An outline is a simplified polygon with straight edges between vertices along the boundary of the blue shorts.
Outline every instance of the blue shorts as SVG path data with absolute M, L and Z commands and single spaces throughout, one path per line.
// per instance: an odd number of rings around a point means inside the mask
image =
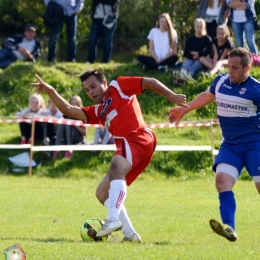
M 240 175 L 243 168 L 245 167 L 251 177 L 256 176 L 260 176 L 260 141 L 253 141 L 255 142 L 251 142 L 242 144 L 232 144 L 232 145 L 224 143 L 221 146 L 218 154 L 216 157 L 214 164 L 212 168 L 215 173 L 216 171 L 216 166 L 220 163 L 226 163 L 235 167 L 238 171 L 239 175 Z

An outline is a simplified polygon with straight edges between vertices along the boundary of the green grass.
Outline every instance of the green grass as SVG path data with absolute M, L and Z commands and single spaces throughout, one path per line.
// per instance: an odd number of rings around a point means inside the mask
M 128 195 L 125 204 L 136 231 L 142 236 L 142 244 L 121 243 L 122 233 L 116 232 L 104 243 L 84 243 L 81 239 L 79 232 L 80 228 L 84 221 L 91 217 L 104 218 L 108 212 L 97 201 L 94 196 L 96 186 L 101 178 L 101 173 L 93 179 L 83 178 L 79 180 L 62 178 L 56 179 L 33 177 L 20 177 L 4 176 L 0 177 L 1 230 L 0 247 L 2 251 L 13 244 L 19 244 L 26 253 L 28 259 L 69 260 L 84 259 L 99 260 L 103 259 L 110 260 L 125 259 L 129 260 L 174 259 L 213 259 L 259 259 L 259 238 L 260 228 L 259 224 L 260 204 L 252 181 L 238 181 L 237 185 L 234 190 L 237 198 L 237 231 L 239 238 L 237 242 L 232 243 L 211 232 L 208 222 L 210 218 L 220 219 L 218 209 L 218 196 L 211 176 L 202 180 L 184 181 L 173 178 L 159 179 L 151 175 L 142 175 L 128 190 Z

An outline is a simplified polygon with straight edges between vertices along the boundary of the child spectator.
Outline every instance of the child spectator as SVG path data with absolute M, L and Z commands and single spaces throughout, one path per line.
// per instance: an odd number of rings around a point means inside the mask
M 234 47 L 233 41 L 230 38 L 230 32 L 227 26 L 225 25 L 221 25 L 217 27 L 217 38 L 214 39 L 212 43 L 213 49 L 213 56 L 211 57 L 200 57 L 200 62 L 205 66 L 210 69 L 210 70 L 209 74 L 212 75 L 216 74 L 218 71 L 222 70 L 223 66 L 227 65 L 228 61 L 228 54 Z
M 177 54 L 177 44 L 178 42 L 177 33 L 173 26 L 169 13 L 162 13 L 158 18 L 156 22 L 156 26 L 150 30 L 148 37 L 149 43 L 149 49 L 151 56 L 138 55 L 137 60 L 143 64 L 143 69 L 158 69 L 163 71 L 167 71 L 168 66 L 172 66 L 176 63 L 178 59 Z
M 95 133 L 94 140 L 93 144 L 114 144 L 114 140 L 110 132 L 104 128 L 96 128 Z
M 195 1 L 200 3 L 196 14 L 196 18 L 202 18 L 205 20 L 206 24 L 207 34 L 211 37 L 212 41 L 216 36 L 216 29 L 218 25 L 222 25 L 227 23 L 227 19 L 229 15 L 230 11 L 230 10 L 227 4 L 226 5 L 226 0 L 195 0 Z
M 45 123 L 44 121 L 43 126 L 43 133 L 44 137 L 43 141 L 43 145 L 49 145 L 56 135 L 57 128 L 57 124 L 51 123 Z M 54 103 L 51 99 L 49 99 L 48 104 L 49 107 L 45 110 L 42 113 L 43 116 L 46 116 L 50 118 L 61 118 L 63 115 L 58 109 Z
M 81 144 L 85 143 L 86 131 L 86 126 L 77 126 L 61 124 L 58 127 L 55 145 L 61 145 L 62 141 L 68 145 L 75 144 Z M 70 100 L 70 104 L 74 106 L 82 107 L 83 105 L 81 97 L 77 95 L 74 95 Z M 70 159 L 73 153 L 73 151 L 71 150 L 67 150 L 65 154 L 64 158 Z M 59 151 L 54 151 L 53 154 L 52 158 L 54 161 L 57 157 L 59 153 Z M 64 118 L 70 119 L 74 119 L 68 117 L 64 115 Z
M 41 115 L 42 112 L 45 108 L 45 104 L 42 95 L 38 94 L 33 94 L 29 97 L 28 104 L 29 107 L 21 111 L 16 113 L 15 116 L 17 118 L 25 118 L 29 119 L 33 117 L 35 115 Z M 21 135 L 21 144 L 31 143 L 31 123 L 21 122 L 19 124 Z M 43 134 L 42 127 L 40 122 L 35 122 L 35 140 L 43 140 Z
M 187 39 L 184 51 L 184 57 L 187 57 L 187 60 L 184 61 L 179 75 L 183 80 L 183 84 L 185 84 L 185 82 L 189 80 L 193 80 L 196 74 L 204 69 L 204 65 L 200 62 L 200 58 L 203 57 L 208 57 L 212 52 L 212 45 L 211 40 L 209 36 L 207 36 L 206 28 L 206 24 L 204 20 L 201 18 L 197 18 L 194 23 L 195 34 L 191 36 Z

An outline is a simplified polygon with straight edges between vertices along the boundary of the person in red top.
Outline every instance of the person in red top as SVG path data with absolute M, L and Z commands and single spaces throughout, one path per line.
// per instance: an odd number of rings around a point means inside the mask
M 32 86 L 36 86 L 37 93 L 46 92 L 62 113 L 70 117 L 80 119 L 85 123 L 94 124 L 102 124 L 113 135 L 117 149 L 111 160 L 111 164 L 107 173 L 101 181 L 96 190 L 96 195 L 98 199 L 108 210 L 108 215 L 104 224 L 100 232 L 98 232 L 97 237 L 103 237 L 108 235 L 117 230 L 122 229 L 124 236 L 123 241 L 128 241 L 141 242 L 141 238 L 134 229 L 127 213 L 124 203 L 126 196 L 127 188 L 142 172 L 147 167 L 151 160 L 156 146 L 156 138 L 152 130 L 146 128 L 139 104 L 135 94 L 141 94 L 145 89 L 150 89 L 164 96 L 169 100 L 177 105 L 186 107 L 186 96 L 181 94 L 176 94 L 169 89 L 162 83 L 154 78 L 140 77 L 129 77 L 121 76 L 114 80 L 108 85 L 105 75 L 99 71 L 92 69 L 82 74 L 80 78 L 86 93 L 97 105 L 80 108 L 69 104 L 66 100 L 59 95 L 55 89 L 36 75 L 38 83 L 31 83 Z

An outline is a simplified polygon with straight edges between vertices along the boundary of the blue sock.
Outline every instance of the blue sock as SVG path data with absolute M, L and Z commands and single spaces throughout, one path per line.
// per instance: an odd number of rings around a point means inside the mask
M 224 224 L 228 224 L 230 226 L 235 230 L 235 219 L 236 203 L 233 191 L 224 191 L 226 192 L 221 192 L 219 195 L 220 206 L 219 207 L 221 217 Z

